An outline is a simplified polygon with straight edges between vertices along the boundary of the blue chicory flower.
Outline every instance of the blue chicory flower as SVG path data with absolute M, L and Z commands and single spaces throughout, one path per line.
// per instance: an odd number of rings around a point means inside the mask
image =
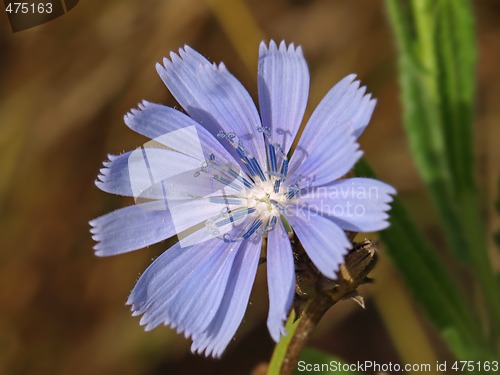
M 163 323 L 192 338 L 192 351 L 219 357 L 233 337 L 244 316 L 261 254 L 262 240 L 267 236 L 267 272 L 270 304 L 267 324 L 272 337 L 277 343 L 285 333 L 284 324 L 293 302 L 295 283 L 294 259 L 287 231 L 291 226 L 311 260 L 326 277 L 334 279 L 345 254 L 351 245 L 344 231 L 368 232 L 386 229 L 390 202 L 396 191 L 387 184 L 368 178 L 341 178 L 351 169 L 362 154 L 356 141 L 368 124 L 376 103 L 352 75 L 347 76 L 331 89 L 312 114 L 290 160 L 288 155 L 303 118 L 309 92 L 309 73 L 301 48 L 272 41 L 268 45 L 261 43 L 258 64 L 258 90 L 260 116 L 249 94 L 223 64 L 214 65 L 187 45 L 156 66 L 160 77 L 187 114 L 166 106 L 144 102 L 125 116 L 126 126 L 153 140 L 153 144 L 116 156 L 110 155 L 95 184 L 105 192 L 136 197 L 136 204 L 115 211 L 91 221 L 96 256 L 108 256 L 129 252 L 164 240 L 177 234 L 180 240 L 156 259 L 140 277 L 128 300 L 134 315 L 143 315 L 140 322 L 148 331 Z

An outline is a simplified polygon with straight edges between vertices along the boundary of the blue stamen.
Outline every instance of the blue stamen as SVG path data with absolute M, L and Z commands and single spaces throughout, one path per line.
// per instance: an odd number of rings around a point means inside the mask
M 266 181 L 266 178 L 260 166 L 257 161 L 253 156 L 250 160 L 254 169 L 255 170 L 256 170 L 261 180 L 262 181 Z
M 237 180 L 245 185 L 245 187 L 249 188 L 249 189 L 253 188 L 252 184 L 247 180 L 243 177 L 239 175 L 239 173 L 231 169 L 229 169 L 228 172 L 230 176 Z
M 275 181 L 274 186 L 274 193 L 278 193 L 280 188 L 281 182 L 281 180 L 279 179 Z
M 255 176 L 257 173 L 254 168 L 251 162 L 248 158 L 245 152 L 241 146 L 237 146 L 239 147 L 236 147 L 236 151 L 246 166 L 249 172 L 252 176 Z
M 280 172 L 283 177 L 281 178 L 284 179 L 287 173 L 288 169 L 289 161 L 288 159 L 284 159 L 281 168 L 281 172 Z
M 297 183 L 295 184 L 290 186 L 288 192 L 286 196 L 286 199 L 290 199 L 294 197 L 299 191 L 298 185 Z
M 260 226 L 262 224 L 262 220 L 260 219 L 259 219 L 255 221 L 247 231 L 247 232 L 243 234 L 243 238 L 246 239 L 250 237 Z
M 219 197 L 209 197 L 209 201 L 212 203 L 222 204 L 233 205 L 241 205 L 242 203 L 242 199 L 237 198 Z
M 274 145 L 271 144 L 270 143 L 268 148 L 269 150 L 269 158 L 271 170 L 273 173 L 277 171 L 277 167 L 276 152 Z
M 256 208 L 245 208 L 243 209 L 238 209 L 229 211 L 226 213 L 230 216 L 229 217 L 216 223 L 216 226 L 219 227 L 226 225 L 240 219 L 241 218 L 254 212 Z
M 277 216 L 273 216 L 267 225 L 265 229 L 268 232 L 274 229 L 275 226 L 277 221 Z
M 284 211 L 285 207 L 280 203 L 274 200 L 270 200 L 271 203 L 275 206 L 281 211 Z
M 238 191 L 242 191 L 241 187 L 234 184 L 233 183 L 233 182 L 219 175 L 215 175 L 214 174 L 213 179 L 224 185 L 232 188 Z
M 289 162 L 287 158 L 286 157 L 283 161 L 281 168 L 280 174 L 281 178 L 275 181 L 274 190 L 275 193 L 278 193 L 281 185 L 281 183 L 286 177 L 286 176 L 288 169 Z

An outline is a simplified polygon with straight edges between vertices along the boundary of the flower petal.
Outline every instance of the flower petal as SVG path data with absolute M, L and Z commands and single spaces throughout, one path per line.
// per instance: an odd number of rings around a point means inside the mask
M 153 140 L 156 140 L 164 145 L 167 141 L 169 147 L 179 151 L 180 147 L 186 154 L 186 150 L 193 149 L 192 144 L 194 140 L 189 137 L 173 137 L 165 138 L 164 136 L 190 127 L 194 127 L 197 140 L 201 146 L 205 161 L 212 154 L 215 159 L 224 163 L 235 163 L 234 159 L 215 137 L 201 125 L 183 113 L 173 108 L 145 101 L 139 104 L 139 109 L 133 109 L 124 117 L 124 121 L 127 126 L 133 130 Z M 168 140 L 178 140 L 181 141 L 176 145 Z
M 389 226 L 387 211 L 391 209 L 389 204 L 393 199 L 391 195 L 396 194 L 396 190 L 391 186 L 377 180 L 366 178 L 350 178 L 348 179 L 336 181 L 329 185 L 315 188 L 303 193 L 298 197 L 301 207 L 305 208 L 312 212 L 328 217 L 339 225 L 342 229 L 351 231 L 362 232 L 370 232 L 384 229 Z
M 295 276 L 293 255 L 290 241 L 281 221 L 279 219 L 274 229 L 268 233 L 267 256 L 267 273 L 270 303 L 267 324 L 270 333 L 272 337 L 276 342 L 280 341 L 281 336 L 286 335 L 284 324 L 286 322 L 293 300 L 295 289 Z
M 158 298 L 159 295 L 172 297 L 178 290 L 181 284 L 182 280 L 194 273 L 196 269 L 210 258 L 222 241 L 214 241 L 207 242 L 205 250 L 202 250 L 200 246 L 193 246 L 183 248 L 177 243 L 163 253 L 146 269 L 137 282 L 128 299 L 126 304 L 130 305 L 134 316 L 141 315 L 153 307 L 151 306 L 167 299 Z
M 336 272 L 343 261 L 343 256 L 352 245 L 341 228 L 336 223 L 329 219 L 310 212 L 306 210 L 298 209 L 287 214 L 287 219 L 291 224 L 301 243 L 309 257 L 318 269 L 327 277 L 332 279 L 336 279 Z
M 322 100 L 313 113 L 306 128 L 326 125 L 324 131 L 328 133 L 328 127 L 338 123 L 348 122 L 352 123 L 352 132 L 356 138 L 360 136 L 368 124 L 376 104 L 376 100 L 371 98 L 370 94 L 365 95 L 366 87 L 360 87 L 360 81 L 354 81 L 356 74 L 352 74 L 347 76 L 337 83 L 326 95 Z M 317 130 L 309 133 L 304 132 L 302 136 L 306 140 L 310 137 L 316 137 L 321 138 L 324 134 L 317 134 Z
M 174 97 L 192 118 L 201 124 L 215 136 L 222 130 L 227 133 L 234 132 L 241 140 L 245 141 L 245 146 L 261 165 L 265 165 L 265 154 L 263 135 L 257 130 L 261 126 L 259 115 L 250 95 L 242 85 L 226 68 L 222 63 L 217 66 L 211 63 L 198 53 L 186 45 L 185 48 L 179 50 L 179 55 L 171 53 L 171 60 L 163 59 L 163 66 L 157 63 L 157 72 Z
M 120 155 L 108 155 L 109 161 L 105 162 L 100 174 L 95 183 L 102 190 L 110 193 L 128 196 L 141 197 L 147 199 L 166 199 L 165 194 L 162 188 L 161 182 L 174 178 L 176 182 L 189 175 L 194 180 L 193 174 L 202 167 L 203 162 L 181 153 L 166 149 L 150 148 L 143 147 Z M 211 184 L 199 184 L 200 187 L 206 187 L 206 191 Z
M 187 204 L 174 205 L 171 209 L 173 220 L 176 228 L 178 228 L 179 240 L 182 247 L 190 246 L 201 243 L 216 237 L 225 238 L 229 241 L 237 240 L 241 240 L 243 235 L 255 220 L 255 213 L 246 207 L 239 207 L 229 204 L 224 205 L 211 203 L 206 200 L 201 202 L 197 201 L 188 202 Z M 190 228 L 190 231 L 182 232 Z M 193 226 L 193 223 L 200 225 Z
M 134 196 L 137 203 L 149 199 L 162 200 L 171 207 L 172 201 L 183 202 L 215 195 L 230 195 L 246 188 L 241 179 L 243 173 L 235 162 L 220 164 L 216 156 L 212 162 L 206 162 L 185 154 L 165 149 L 144 147 L 119 155 L 108 155 L 109 161 L 105 162 L 95 183 L 102 190 L 110 193 L 128 196 Z M 217 180 L 214 176 L 222 175 L 225 179 Z
M 324 185 L 341 177 L 348 172 L 362 155 L 355 138 L 352 134 L 352 127 L 350 123 L 346 122 L 332 125 L 315 123 L 311 126 L 307 126 L 294 152 L 290 161 L 288 182 L 297 180 L 301 181 L 301 186 L 319 186 Z M 321 137 L 312 137 L 315 130 L 317 134 L 321 134 Z
M 219 239 L 213 239 L 201 245 L 183 248 L 177 243 L 157 258 L 140 277 L 126 304 L 132 305 L 133 315 L 143 315 L 141 319 L 141 325 L 145 325 L 145 330 L 150 330 L 161 324 L 170 325 L 179 332 L 184 332 L 186 336 L 203 332 L 213 319 L 221 302 L 239 243 L 227 243 Z
M 287 47 L 283 40 L 278 47 L 274 41 L 270 41 L 269 49 L 263 41 L 260 46 L 258 68 L 258 89 L 260 109 L 263 126 L 271 129 L 271 142 L 280 144 L 286 154 L 288 152 L 302 121 L 307 102 L 309 91 L 309 71 L 301 47 L 295 48 L 292 43 Z
M 120 254 L 139 249 L 164 240 L 175 234 L 175 229 L 169 211 L 162 205 L 157 202 L 150 202 L 141 204 L 125 207 L 112 212 L 90 221 L 92 237 L 97 243 L 94 247 L 96 256 L 108 256 Z
M 215 237 L 213 231 L 208 231 L 206 222 L 209 218 L 217 222 L 217 226 L 213 228 L 222 235 L 227 234 L 236 226 L 253 212 L 247 209 L 248 203 L 245 199 L 247 188 L 237 177 L 243 173 L 237 166 L 212 164 L 208 164 L 201 169 L 199 160 L 172 150 L 148 148 L 143 148 L 113 158 L 107 163 L 97 184 L 103 190 L 126 195 L 133 195 L 138 203 L 153 199 L 156 203 L 155 209 L 168 209 L 170 221 L 179 237 L 182 246 L 189 246 Z M 186 235 L 194 242 L 187 242 Z M 192 227 L 191 233 L 184 232 Z M 226 177 L 217 180 L 221 174 Z M 229 175 L 232 170 L 233 175 Z
M 366 87 L 359 87 L 359 81 L 353 81 L 356 75 L 352 74 L 344 78 L 330 90 L 314 111 L 305 128 L 290 162 L 289 171 L 315 179 L 311 186 L 319 186 L 330 182 L 340 177 L 349 171 L 362 154 L 357 148 L 356 140 L 365 129 L 372 115 L 376 102 L 370 95 L 365 95 Z
M 128 166 L 128 159 L 132 151 L 117 155 L 108 154 L 108 161 L 103 162 L 104 168 L 102 167 L 95 183 L 98 188 L 106 192 L 126 196 L 133 196 L 132 188 L 130 182 Z
M 223 352 L 233 337 L 241 322 L 247 307 L 252 286 L 254 282 L 260 254 L 262 239 L 252 237 L 247 240 L 243 241 L 234 261 L 225 292 L 219 308 L 213 320 L 207 330 L 200 334 L 193 334 L 193 343 L 191 349 L 193 352 L 204 353 L 208 356 L 220 357 Z

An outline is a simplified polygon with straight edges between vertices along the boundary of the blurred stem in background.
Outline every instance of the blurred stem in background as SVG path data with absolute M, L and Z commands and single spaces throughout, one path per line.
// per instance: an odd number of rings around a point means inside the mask
M 476 316 L 476 327 L 494 350 L 498 342 L 500 327 L 500 312 L 499 283 L 494 273 L 489 259 L 484 222 L 481 213 L 478 193 L 474 178 L 474 166 L 472 134 L 476 55 L 471 4 L 468 0 L 416 0 L 410 1 L 386 0 L 389 19 L 395 35 L 399 51 L 400 81 L 404 114 L 404 122 L 412 153 L 419 171 L 431 195 L 435 207 L 439 215 L 448 245 L 457 259 L 473 272 L 477 280 L 487 315 L 482 326 Z M 490 331 L 490 337 L 485 336 Z
M 247 5 L 244 1 L 238 0 L 233 1 L 229 0 L 207 0 L 215 17 L 238 53 L 243 62 L 251 73 L 255 73 L 257 68 L 258 49 L 256 48 L 265 37 L 258 26 Z
M 489 359 L 498 358 L 500 323 L 500 283 L 493 271 L 488 254 L 485 229 L 475 181 L 472 134 L 476 55 L 472 12 L 469 0 L 385 0 L 389 20 L 395 36 L 399 54 L 399 72 L 405 127 L 412 154 L 420 174 L 428 189 L 442 226 L 443 234 L 452 253 L 466 269 L 474 274 L 479 288 L 467 288 L 467 291 L 479 290 L 481 306 L 472 307 L 472 301 L 479 300 L 473 296 L 465 297 L 461 288 L 452 275 L 457 271 L 440 259 L 437 252 L 417 227 L 398 198 L 394 201 L 391 213 L 391 227 L 380 234 L 387 253 L 401 274 L 410 292 L 439 331 L 455 357 L 462 360 Z M 261 41 L 262 34 L 245 3 L 240 0 L 208 0 L 213 12 L 244 62 L 251 71 L 255 71 L 255 45 Z M 354 169 L 357 176 L 376 177 L 366 160 L 361 160 Z M 407 346 L 398 345 L 402 360 L 413 358 Z M 274 357 L 287 346 L 288 337 L 276 346 Z M 393 321 L 384 321 L 390 331 L 397 335 Z M 269 374 L 279 373 L 279 363 L 274 362 Z M 244 34 L 239 23 L 233 21 L 243 19 L 246 26 Z M 418 322 L 413 318 L 413 323 L 417 327 Z M 330 361 L 326 355 L 323 362 Z

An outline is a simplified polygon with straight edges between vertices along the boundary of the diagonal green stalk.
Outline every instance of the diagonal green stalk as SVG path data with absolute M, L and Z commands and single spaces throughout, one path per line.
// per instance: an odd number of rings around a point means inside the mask
M 500 336 L 500 299 L 498 295 L 499 284 L 491 267 L 485 237 L 485 231 L 478 204 L 478 197 L 473 178 L 472 127 L 472 110 L 474 91 L 474 77 L 475 51 L 470 4 L 468 0 L 413 0 L 409 3 L 396 0 L 386 0 L 389 17 L 397 40 L 400 54 L 400 75 L 404 112 L 404 122 L 413 155 L 421 175 L 428 188 L 442 223 L 449 247 L 458 258 L 472 266 L 485 301 L 490 325 L 482 328 L 493 330 L 493 335 Z
M 445 336 L 453 329 L 457 330 L 455 334 L 458 338 L 449 344 L 457 358 L 465 359 L 476 358 L 491 358 L 491 349 L 482 334 L 476 318 L 458 289 L 446 267 L 438 257 L 435 249 L 429 244 L 410 218 L 397 196 L 391 206 L 391 227 L 381 232 L 381 237 L 386 245 L 386 251 L 400 271 L 414 297 L 421 305 L 426 313 Z M 376 178 L 376 175 L 365 159 L 361 159 L 356 166 L 354 172 L 356 176 Z M 463 352 L 463 346 L 470 346 L 474 348 L 473 352 Z
M 280 374 L 280 370 L 283 364 L 289 348 L 292 339 L 299 324 L 299 320 L 295 320 L 295 313 L 293 308 L 286 323 L 285 329 L 287 334 L 281 338 L 280 342 L 276 345 L 271 358 L 267 371 L 267 375 L 275 375 Z
M 458 216 L 458 208 L 456 202 L 452 199 L 454 187 L 445 148 L 445 141 L 441 125 L 440 99 L 437 81 L 437 63 L 435 58 L 432 31 L 435 27 L 435 23 L 429 15 L 429 2 L 425 0 L 412 2 L 413 8 L 406 8 L 397 0 L 386 0 L 387 7 L 390 21 L 397 39 L 400 55 L 400 79 L 404 109 L 404 122 L 411 150 L 423 179 L 429 188 L 433 202 L 441 219 L 445 231 L 447 242 L 458 258 L 469 261 L 469 251 Z

